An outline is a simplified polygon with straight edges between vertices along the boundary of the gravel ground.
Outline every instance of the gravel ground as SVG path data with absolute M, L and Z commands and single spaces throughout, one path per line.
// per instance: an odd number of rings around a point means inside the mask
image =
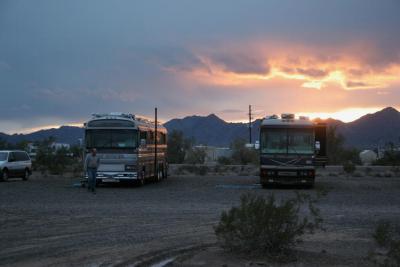
M 72 186 L 77 179 L 65 178 L 45 178 L 37 177 L 25 182 L 18 180 L 0 183 L 0 265 L 9 266 L 62 266 L 69 265 L 90 266 L 127 265 L 133 264 L 142 255 L 156 255 L 162 252 L 192 246 L 215 243 L 213 227 L 217 222 L 221 211 L 239 203 L 240 194 L 247 192 L 252 192 L 266 196 L 272 192 L 281 198 L 292 196 L 294 189 L 279 189 L 267 190 L 259 188 L 257 177 L 233 176 L 209 177 L 205 176 L 170 177 L 160 183 L 149 184 L 143 187 L 119 186 L 106 186 L 99 188 L 96 195 L 89 193 L 83 188 Z M 330 193 L 319 203 L 327 231 L 307 238 L 301 249 L 316 252 L 323 251 L 333 258 L 342 258 L 344 265 L 356 265 L 357 261 L 366 255 L 373 245 L 370 238 L 371 231 L 379 219 L 400 220 L 400 177 L 381 178 L 365 177 L 361 178 L 329 177 L 318 177 L 315 189 L 304 191 L 311 192 L 320 189 L 327 189 Z

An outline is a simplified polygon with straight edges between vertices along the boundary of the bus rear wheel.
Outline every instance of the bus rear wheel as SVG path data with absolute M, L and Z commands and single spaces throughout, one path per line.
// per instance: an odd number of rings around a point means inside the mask
M 157 173 L 156 178 L 156 182 L 160 182 L 164 177 L 163 176 L 163 168 L 161 167 L 159 167 Z
M 146 176 L 144 169 L 141 174 L 141 176 L 138 180 L 137 184 L 139 185 L 137 186 L 143 186 L 145 183 L 145 174 Z

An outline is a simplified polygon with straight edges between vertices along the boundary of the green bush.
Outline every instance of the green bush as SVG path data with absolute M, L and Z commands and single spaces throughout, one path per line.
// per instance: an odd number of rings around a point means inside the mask
M 207 174 L 208 172 L 209 171 L 207 166 L 198 166 L 196 169 L 195 173 L 198 175 L 199 175 L 203 176 Z
M 384 256 L 382 260 L 374 259 L 375 263 L 378 265 L 389 267 L 396 267 L 400 266 L 400 226 L 392 224 L 386 221 L 380 221 L 376 227 L 373 237 L 377 245 L 381 248 L 385 250 Z
M 51 147 L 51 145 L 54 141 L 54 138 L 48 138 L 38 143 L 38 149 L 35 162 L 35 168 L 39 170 L 43 174 L 48 171 L 52 174 L 58 174 L 62 175 L 66 171 L 67 167 L 71 164 L 72 159 L 68 156 L 69 152 L 67 148 L 63 148 L 56 150 Z
M 246 145 L 246 140 L 242 139 L 236 139 L 231 143 L 232 154 L 231 158 L 233 163 L 236 164 L 245 165 L 249 164 L 258 165 L 259 163 L 259 152 L 253 148 L 247 148 Z
M 239 207 L 234 207 L 229 210 L 222 213 L 219 224 L 215 228 L 215 233 L 219 242 L 224 249 L 238 253 L 247 253 L 259 255 L 264 255 L 277 260 L 281 260 L 291 252 L 297 243 L 301 242 L 301 236 L 307 232 L 313 233 L 314 230 L 321 229 L 322 220 L 319 210 L 314 206 L 318 199 L 310 197 L 309 195 L 297 193 L 296 197 L 278 202 L 275 198 L 273 194 L 266 199 L 260 196 L 246 194 L 241 197 L 241 202 Z M 304 215 L 300 215 L 300 209 L 304 206 L 308 207 L 308 212 Z
M 196 147 L 193 148 L 188 150 L 186 153 L 185 163 L 188 164 L 204 164 L 206 156 L 206 152 L 205 149 Z
M 217 159 L 217 163 L 220 165 L 231 165 L 232 163 L 232 158 L 223 156 L 222 156 Z
M 347 161 L 347 162 L 343 164 L 343 169 L 347 174 L 351 174 L 355 172 L 354 171 L 356 170 L 356 168 L 355 164 L 351 161 Z

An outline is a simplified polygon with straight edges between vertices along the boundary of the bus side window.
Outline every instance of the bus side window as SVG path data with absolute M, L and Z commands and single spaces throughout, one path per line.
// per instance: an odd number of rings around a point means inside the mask
M 140 131 L 139 142 L 141 144 L 143 139 L 144 141 L 145 139 L 146 144 L 148 143 L 147 140 L 147 132 L 145 131 Z
M 154 144 L 154 132 L 153 131 L 149 131 L 148 138 L 147 140 L 148 144 Z
M 159 132 L 158 135 L 158 144 L 166 144 L 166 137 L 164 133 Z

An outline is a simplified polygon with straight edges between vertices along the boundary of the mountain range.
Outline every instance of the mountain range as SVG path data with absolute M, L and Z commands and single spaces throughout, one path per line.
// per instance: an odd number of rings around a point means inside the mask
M 352 122 L 347 123 L 337 120 L 331 119 L 323 120 L 317 119 L 317 121 L 325 122 L 330 126 L 335 126 L 340 133 L 345 137 L 345 141 L 347 146 L 362 148 L 372 148 L 389 142 L 400 143 L 400 112 L 391 107 L 389 107 L 372 114 L 368 114 Z M 248 123 L 231 123 L 223 120 L 214 114 L 206 116 L 190 116 L 180 119 L 172 119 L 163 125 L 170 131 L 177 130 L 182 131 L 186 138 L 193 138 L 197 144 L 220 146 L 228 146 L 234 139 L 240 138 L 249 139 Z M 61 126 L 60 128 L 46 129 L 27 134 L 18 134 L 8 135 L 0 132 L 0 139 L 13 143 L 16 143 L 24 140 L 29 141 L 37 141 L 52 136 L 59 142 L 63 143 L 76 144 L 79 138 L 83 138 L 84 128 L 68 126 Z M 258 135 L 261 119 L 257 119 L 252 124 L 252 140 L 258 140 Z

